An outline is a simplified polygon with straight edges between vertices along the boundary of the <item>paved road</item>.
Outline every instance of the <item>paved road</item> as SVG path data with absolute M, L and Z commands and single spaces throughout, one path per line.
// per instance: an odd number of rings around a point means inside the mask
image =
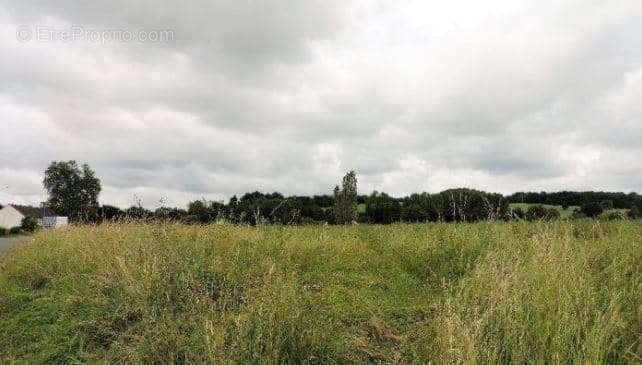
M 2 257 L 6 252 L 10 248 L 22 241 L 25 237 L 1 237 L 0 240 L 0 257 Z

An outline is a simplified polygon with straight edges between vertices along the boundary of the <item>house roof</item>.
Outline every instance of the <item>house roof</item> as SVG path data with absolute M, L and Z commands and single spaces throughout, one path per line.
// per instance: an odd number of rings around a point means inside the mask
M 19 212 L 25 217 L 40 218 L 54 216 L 56 216 L 56 214 L 47 208 L 43 208 L 30 206 L 14 205 L 13 204 L 9 205 Z

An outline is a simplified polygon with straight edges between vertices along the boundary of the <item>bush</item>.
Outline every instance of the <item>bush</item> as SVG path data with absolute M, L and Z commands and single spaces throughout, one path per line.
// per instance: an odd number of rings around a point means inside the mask
M 640 217 L 640 211 L 638 207 L 634 205 L 629 211 L 627 214 L 630 219 L 636 219 Z
M 21 229 L 25 231 L 26 232 L 33 232 L 37 229 L 39 225 L 37 219 L 36 219 L 32 217 L 24 217 L 22 220 L 21 225 Z
M 597 217 L 601 214 L 603 213 L 603 209 L 601 205 L 598 203 L 590 203 L 583 205 L 581 208 L 581 212 L 585 214 L 588 217 L 593 218 Z
M 560 218 L 560 212 L 553 208 L 547 208 L 541 205 L 534 205 L 529 208 L 526 213 L 526 219 L 531 221 L 538 220 L 552 220 Z
M 526 212 L 526 219 L 533 221 L 533 220 L 537 220 L 542 219 L 545 217 L 546 213 L 546 209 L 541 205 L 536 205 L 529 207 Z
M 188 215 L 183 218 L 182 221 L 183 223 L 193 225 L 200 224 L 201 222 L 198 215 L 197 215 L 191 214 L 193 215 Z
M 560 213 L 557 209 L 553 208 L 548 208 L 546 211 L 546 219 L 549 220 L 554 220 L 562 218 Z
M 13 227 L 9 230 L 9 234 L 20 234 L 21 232 L 21 227 Z
M 575 219 L 582 219 L 589 218 L 586 215 L 579 210 L 575 210 L 572 215 L 572 218 Z
M 603 214 L 601 217 L 601 219 L 609 221 L 618 220 L 622 220 L 627 219 L 627 217 L 625 213 L 617 211 L 614 211 Z
M 0 227 L 0 236 L 5 236 L 7 233 L 7 229 L 3 227 Z
M 524 211 L 521 207 L 517 207 L 512 210 L 513 217 L 516 219 L 523 219 L 526 217 L 526 213 Z

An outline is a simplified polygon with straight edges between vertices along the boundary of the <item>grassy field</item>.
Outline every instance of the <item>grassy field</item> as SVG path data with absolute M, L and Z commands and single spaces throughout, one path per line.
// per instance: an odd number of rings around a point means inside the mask
M 569 219 L 573 217 L 573 213 L 580 210 L 580 206 L 570 206 L 565 209 L 559 205 L 536 204 L 528 203 L 511 203 L 510 206 L 511 209 L 521 208 L 523 211 L 527 211 L 531 206 L 541 205 L 546 208 L 550 209 L 551 208 L 556 209 L 560 214 L 560 218 L 565 219 Z M 629 211 L 629 209 L 607 209 L 600 215 L 603 217 L 607 216 L 613 213 L 618 213 L 625 217 Z
M 20 242 L 26 239 L 26 236 L 0 236 L 0 260 L 6 251 Z
M 548 209 L 552 208 L 557 210 L 560 214 L 560 218 L 565 219 L 571 218 L 576 210 L 581 208 L 577 206 L 570 206 L 565 209 L 561 206 L 557 205 L 537 204 L 525 203 L 511 203 L 510 206 L 511 209 L 521 208 L 523 211 L 527 211 L 531 206 L 541 205 Z
M 129 363 L 402 363 L 640 363 L 642 359 L 642 223 L 626 221 L 606 222 L 584 220 L 543 223 L 504 223 L 323 227 L 263 227 L 156 225 L 105 225 L 97 227 L 74 227 L 54 232 L 41 232 L 11 251 L 0 266 L 0 363 L 65 363 L 88 362 Z

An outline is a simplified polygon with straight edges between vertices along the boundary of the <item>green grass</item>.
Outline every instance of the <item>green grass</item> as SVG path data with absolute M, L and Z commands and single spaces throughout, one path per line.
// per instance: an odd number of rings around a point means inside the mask
M 642 274 L 642 223 L 630 221 L 579 221 L 455 224 L 325 227 L 264 227 L 156 225 L 105 225 L 97 227 L 73 227 L 53 232 L 40 232 L 9 253 L 0 271 L 0 363 L 241 363 L 245 364 L 356 363 L 639 363 L 642 359 Z
M 551 208 L 555 209 L 560 212 L 560 219 L 569 219 L 573 217 L 573 213 L 580 210 L 580 206 L 570 206 L 565 209 L 559 205 L 536 204 L 528 203 L 511 203 L 510 206 L 511 209 L 520 208 L 524 211 L 527 211 L 531 206 L 540 205 L 546 208 Z M 607 209 L 599 216 L 605 217 L 613 213 L 619 213 L 625 218 L 630 209 Z
M 560 214 L 560 219 L 567 219 L 572 217 L 574 212 L 581 208 L 577 206 L 570 206 L 565 209 L 559 205 L 536 204 L 526 203 L 511 203 L 510 206 L 511 209 L 520 208 L 524 211 L 526 211 L 532 206 L 541 205 L 546 208 L 550 209 L 551 208 L 556 209 Z
M 617 209 L 613 208 L 615 209 L 610 209 L 604 210 L 604 212 L 600 215 L 605 216 L 614 213 L 618 213 L 622 215 L 622 216 L 626 216 L 630 210 L 631 209 Z

